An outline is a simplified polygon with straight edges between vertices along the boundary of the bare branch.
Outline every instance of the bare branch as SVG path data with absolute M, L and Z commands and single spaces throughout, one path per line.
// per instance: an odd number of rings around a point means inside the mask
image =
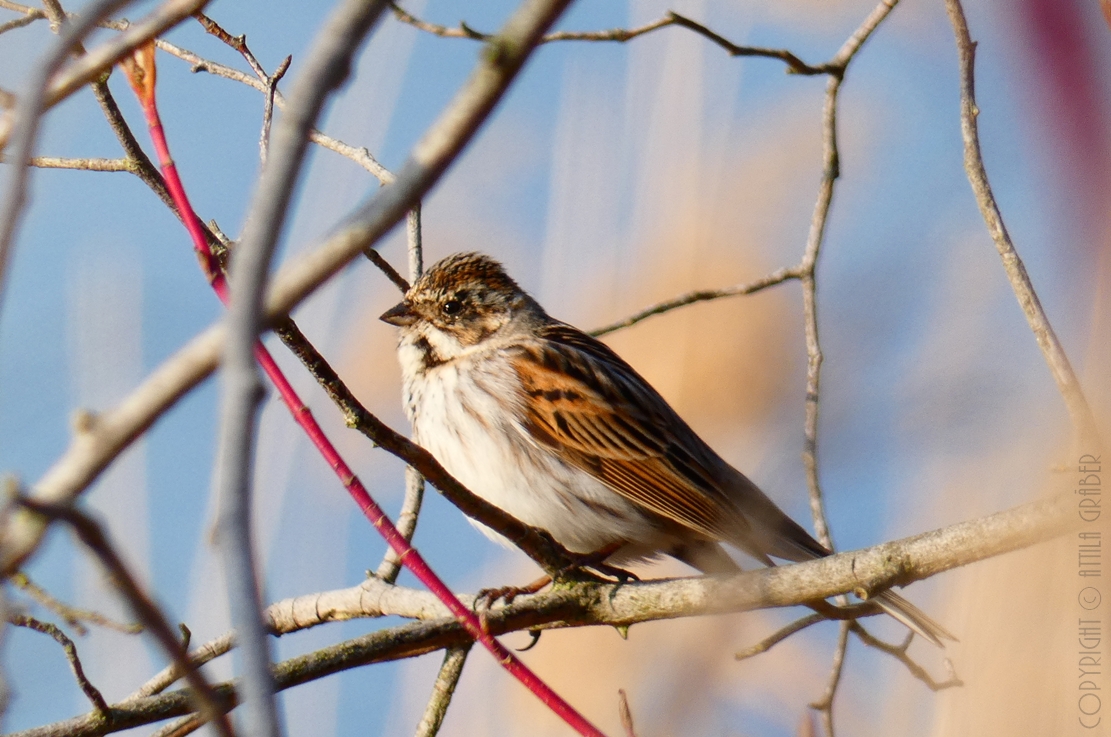
M 46 504 L 67 504 L 77 498 L 122 451 L 151 426 L 158 417 L 210 374 L 216 367 L 224 336 L 223 325 L 216 325 L 194 338 L 166 361 L 114 409 L 98 414 L 79 412 L 75 414 L 73 439 L 65 452 L 31 488 L 31 499 Z M 11 514 L 0 516 L 0 574 L 11 575 L 36 549 L 46 528 L 45 518 L 16 508 Z
M 845 621 L 840 624 L 838 639 L 833 658 L 830 675 L 822 698 L 810 704 L 811 708 L 819 712 L 827 737 L 835 737 L 833 718 L 833 704 L 843 671 L 844 660 L 847 648 L 849 630 L 852 622 Z
M 278 83 L 286 73 L 292 60 L 292 56 L 287 56 L 271 76 L 267 77 L 267 90 L 265 94 L 265 100 L 262 127 L 260 135 L 260 164 L 265 167 L 267 157 L 275 97 Z
M 961 104 L 960 113 L 965 169 L 980 211 L 1002 260 L 1007 277 L 1068 409 L 1077 440 L 1086 448 L 1100 448 L 1101 444 L 1095 418 L 1069 360 L 1046 315 L 1023 263 L 1009 235 L 991 188 L 980 148 L 977 118 L 980 112 L 975 97 L 974 67 L 976 46 L 971 38 L 960 0 L 946 0 L 946 7 L 954 32 L 958 54 Z
M 788 65 L 788 73 L 803 75 L 817 75 L 831 72 L 829 65 L 810 66 L 789 51 L 756 47 L 738 46 L 703 25 L 676 13 L 672 12 L 668 14 L 674 24 L 687 28 L 705 37 L 724 49 L 732 56 L 753 56 L 779 59 Z
M 633 719 L 628 701 L 627 695 L 624 689 L 619 689 L 618 693 L 619 697 L 619 713 L 621 721 L 626 737 L 636 737 Z
M 131 172 L 134 168 L 132 163 L 125 159 L 82 158 L 33 157 L 28 160 L 27 165 L 32 167 L 94 171 L 99 172 Z M 0 153 L 0 163 L 9 163 L 4 155 Z
M 309 135 L 329 96 L 348 76 L 354 54 L 377 23 L 386 0 L 347 0 L 333 10 L 316 36 L 301 74 L 294 82 L 290 104 L 275 131 L 272 160 L 263 169 L 248 213 L 242 238 L 233 256 L 228 311 L 228 340 L 225 348 L 217 479 L 221 503 L 217 522 L 233 619 L 244 655 L 243 688 L 248 733 L 276 737 L 281 734 L 274 694 L 268 639 L 262 623 L 261 593 L 255 568 L 250 525 L 250 497 L 255 421 L 262 390 L 256 363 L 256 345 L 263 326 L 262 303 L 271 256 L 286 220 L 287 211 L 309 141 Z M 275 94 L 271 83 L 267 95 Z
M 669 12 L 661 18 L 633 29 L 613 29 L 601 31 L 559 31 L 546 34 L 540 39 L 540 43 L 567 41 L 610 42 L 626 42 L 638 37 L 672 25 L 686 28 L 710 40 L 734 57 L 745 56 L 771 58 L 780 60 L 787 64 L 789 74 L 814 75 L 829 73 L 831 65 L 810 66 L 787 50 L 736 45 L 702 24 L 674 12 Z M 488 41 L 493 37 L 489 34 L 478 31 L 462 21 L 456 29 L 422 20 L 401 8 L 396 2 L 391 2 L 391 7 L 397 19 L 422 31 L 444 38 L 465 38 L 478 41 Z
M 443 663 L 434 683 L 432 692 L 424 714 L 415 731 L 415 737 L 434 737 L 439 732 L 472 644 L 466 644 L 461 646 L 453 647 L 446 649 Z
M 15 107 L 0 116 L 0 151 L 4 150 L 10 134 L 14 140 L 10 160 L 15 168 L 0 201 L 0 306 L 2 306 L 7 267 L 18 225 L 23 213 L 29 172 L 27 165 L 32 155 L 37 138 L 42 114 L 50 105 L 49 81 L 73 51 L 80 49 L 83 39 L 95 29 L 98 21 L 130 0 L 97 0 L 81 18 L 68 25 L 58 42 L 40 63 L 35 66 L 29 77 L 26 89 L 17 101 Z
M 72 507 L 43 504 L 24 498 L 16 500 L 31 513 L 66 522 L 86 547 L 96 556 L 108 573 L 114 585 L 135 616 L 158 643 L 166 655 L 174 661 L 182 671 L 190 687 L 191 695 L 204 718 L 224 737 L 232 737 L 232 731 L 225 712 L 227 708 L 198 669 L 189 663 L 187 656 L 158 606 L 146 596 L 98 523 Z
M 127 634 L 137 634 L 143 632 L 143 627 L 140 623 L 126 624 L 117 622 L 98 612 L 74 607 L 58 600 L 36 584 L 22 571 L 14 574 L 9 580 L 13 585 L 23 591 L 44 607 L 56 613 L 80 635 L 87 635 L 87 630 L 82 623 L 86 622 Z
M 863 550 L 838 554 L 825 559 L 729 575 L 613 584 L 583 583 L 515 599 L 513 605 L 489 611 L 487 619 L 492 635 L 521 630 L 594 625 L 627 626 L 645 621 L 804 604 L 862 587 L 876 588 L 923 579 L 950 569 L 1049 539 L 1075 526 L 1072 500 L 1063 495 L 986 517 Z M 472 638 L 458 622 L 445 617 L 378 631 L 276 664 L 274 676 L 280 690 L 359 666 L 417 656 L 433 651 L 466 644 Z M 189 713 L 189 704 L 175 691 L 159 696 L 131 699 L 112 706 L 113 724 L 109 730 L 90 715 L 28 731 L 11 737 L 77 737 L 101 734 Z M 383 586 L 376 590 L 397 589 L 401 599 L 413 602 L 432 595 Z M 235 698 L 231 684 L 218 684 L 214 689 L 221 698 Z M 301 609 L 308 611 L 312 603 L 306 599 Z
M 736 660 L 743 660 L 768 651 L 773 647 L 792 635 L 826 619 L 822 614 L 815 613 L 799 619 L 784 627 L 756 644 L 738 652 L 734 656 Z
M 37 20 L 45 18 L 45 14 L 41 11 L 33 10 L 27 13 L 22 17 L 0 24 L 0 34 L 29 25 Z
M 368 249 L 365 254 L 369 260 L 377 266 L 398 289 L 403 293 L 407 292 L 410 287 L 410 282 L 403 277 L 376 249 Z
M 207 33 L 216 37 L 222 42 L 242 55 L 257 77 L 261 80 L 267 80 L 268 76 L 257 59 L 247 46 L 245 34 L 233 37 L 217 23 L 203 13 L 198 12 L 193 15 L 203 27 Z
M 851 630 L 859 638 L 862 643 L 894 657 L 905 666 L 914 677 L 921 681 L 931 690 L 935 692 L 964 685 L 952 670 L 951 662 L 946 658 L 946 664 L 950 670 L 949 677 L 944 681 L 937 681 L 922 667 L 906 654 L 914 635 L 912 631 L 900 645 L 889 644 L 873 636 L 861 625 L 857 622 L 853 622 L 849 625 Z
M 56 625 L 38 620 L 32 617 L 20 615 L 8 617 L 8 622 L 13 625 L 31 629 L 50 636 L 61 645 L 80 688 L 93 705 L 95 712 L 103 719 L 110 719 L 109 707 L 99 690 L 88 680 L 81 663 L 75 646 L 72 640 L 61 631 Z
M 800 278 L 798 267 L 782 268 L 766 276 L 751 282 L 716 290 L 700 290 L 689 292 L 669 300 L 655 304 L 617 322 L 593 330 L 589 333 L 596 337 L 602 336 L 633 325 L 653 316 L 662 314 L 681 307 L 704 301 L 710 301 L 726 297 L 753 294 L 771 286 L 777 285 L 788 280 Z
M 803 461 L 806 473 L 811 512 L 817 539 L 829 550 L 835 549 L 826 514 L 818 467 L 818 433 L 821 369 L 823 358 L 819 337 L 816 290 L 816 267 L 823 243 L 836 181 L 840 174 L 837 121 L 839 94 L 848 66 L 872 32 L 891 12 L 899 0 L 882 0 L 846 42 L 835 57 L 827 85 L 822 117 L 823 143 L 823 174 L 819 187 L 803 257 L 798 269 L 803 290 L 804 329 L 807 358 Z

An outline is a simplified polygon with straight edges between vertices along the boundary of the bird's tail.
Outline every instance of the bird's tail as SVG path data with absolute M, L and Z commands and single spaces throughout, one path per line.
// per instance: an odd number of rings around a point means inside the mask
M 939 647 L 943 647 L 942 638 L 956 642 L 957 638 L 945 628 L 908 600 L 890 590 L 886 590 L 878 594 L 872 599 L 879 607 L 913 631 Z

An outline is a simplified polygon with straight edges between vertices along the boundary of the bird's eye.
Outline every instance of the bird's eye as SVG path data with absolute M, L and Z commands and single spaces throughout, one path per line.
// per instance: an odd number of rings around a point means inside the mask
M 443 303 L 442 310 L 445 315 L 453 317 L 459 315 L 463 309 L 463 305 L 461 301 L 456 299 L 451 299 Z

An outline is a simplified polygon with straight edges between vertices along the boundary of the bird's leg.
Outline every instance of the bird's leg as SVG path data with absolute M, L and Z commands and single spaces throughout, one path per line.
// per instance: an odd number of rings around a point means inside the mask
M 574 578 L 573 573 L 581 572 L 585 569 L 591 569 L 603 575 L 612 577 L 623 583 L 632 580 L 640 580 L 636 575 L 629 571 L 604 563 L 604 561 L 616 552 L 623 546 L 625 542 L 615 542 L 594 552 L 576 556 L 572 564 L 556 573 L 555 578 L 558 581 Z
M 479 590 L 474 603 L 474 610 L 481 614 L 491 609 L 500 599 L 508 607 L 520 594 L 535 594 L 555 581 L 576 580 L 575 573 L 580 581 L 586 568 L 616 579 L 622 583 L 632 580 L 640 580 L 636 575 L 623 569 L 605 564 L 604 561 L 622 547 L 623 542 L 616 542 L 594 552 L 575 556 L 571 564 L 556 572 L 554 576 L 545 575 L 522 587 L 510 586 Z M 587 573 L 588 578 L 597 579 Z
M 553 581 L 551 576 L 545 575 L 522 587 L 510 586 L 479 590 L 474 603 L 474 608 L 477 612 L 480 607 L 486 610 L 490 609 L 497 601 L 502 600 L 506 606 L 510 605 L 516 597 L 522 594 L 535 594 Z

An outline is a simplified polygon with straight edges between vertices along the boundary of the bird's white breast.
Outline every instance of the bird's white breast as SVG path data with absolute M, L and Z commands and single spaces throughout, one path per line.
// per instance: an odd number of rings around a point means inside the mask
M 506 354 L 496 350 L 475 351 L 427 368 L 423 352 L 410 341 L 403 340 L 399 352 L 404 378 L 405 403 L 414 431 L 414 438 L 468 489 L 525 523 L 548 531 L 556 540 L 575 553 L 591 553 L 620 541 L 630 542 L 634 548 L 655 551 L 661 548 L 658 527 L 629 502 L 588 474 L 566 463 L 534 440 L 525 427 L 519 377 Z M 505 544 L 505 540 L 482 525 L 476 525 L 489 536 Z

